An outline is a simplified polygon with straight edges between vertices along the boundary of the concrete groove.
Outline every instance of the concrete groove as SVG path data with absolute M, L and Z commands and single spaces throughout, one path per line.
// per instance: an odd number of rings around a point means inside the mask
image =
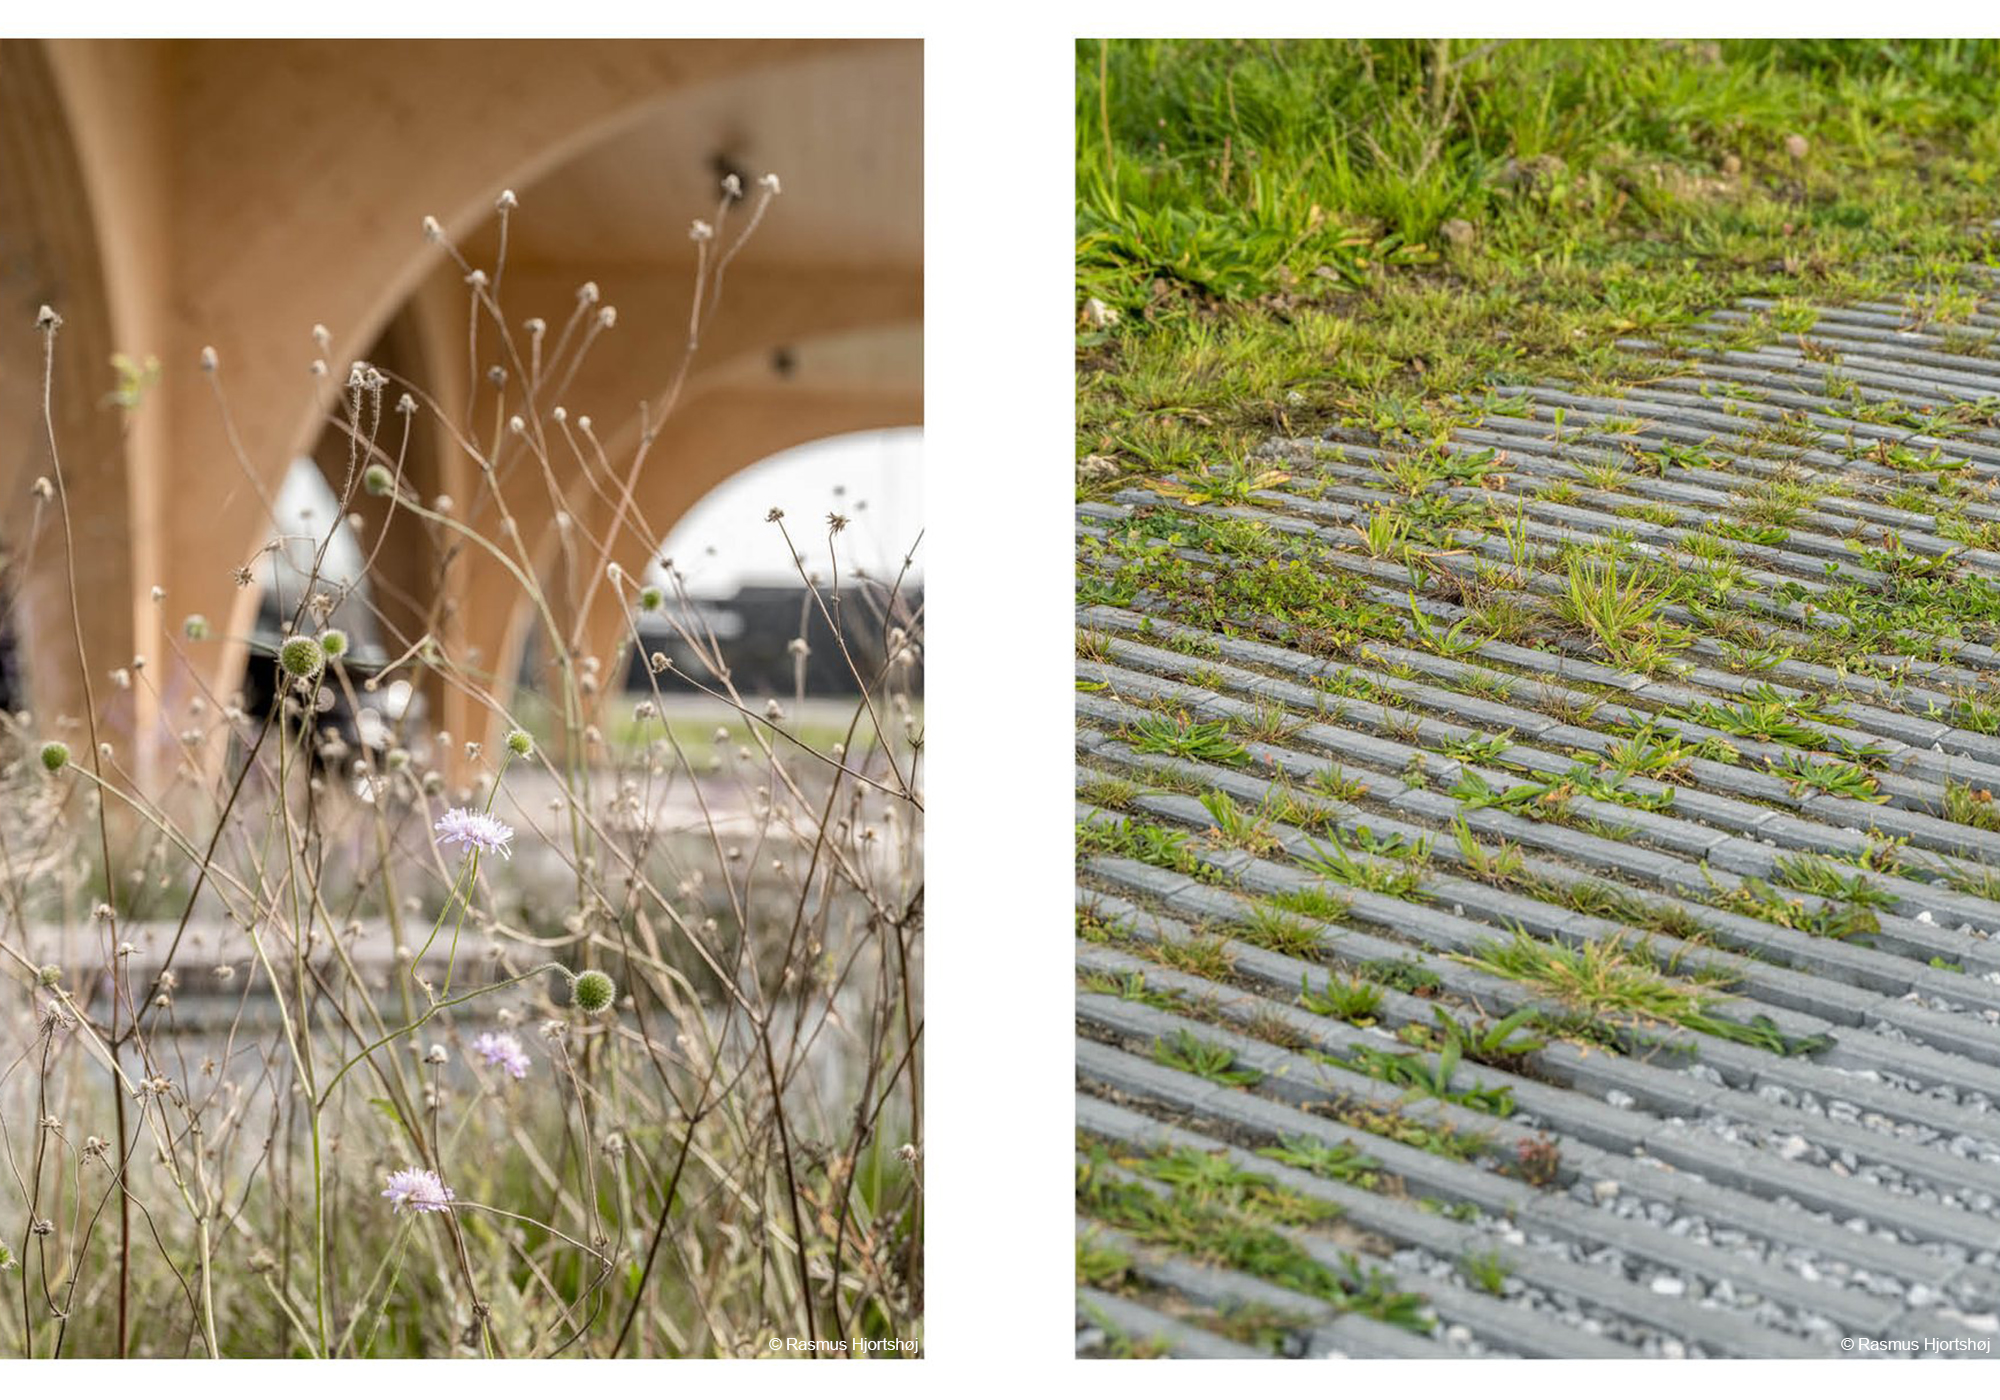
M 1490 1349 L 1505 1347 L 1508 1354 L 1536 1357 L 1556 1357 L 1577 1354 L 1577 1343 L 1561 1328 L 1550 1326 L 1535 1315 L 1500 1300 L 1453 1284 L 1432 1282 L 1427 1287 L 1439 1316 L 1448 1316 Z M 1319 1262 L 1336 1267 L 1353 1252 L 1313 1232 L 1291 1227 L 1276 1227 L 1278 1232 Z M 1582 1354 L 1611 1358 L 1627 1358 L 1639 1354 L 1633 1347 L 1594 1338 L 1583 1345 Z M 1107 1177 L 1163 1195 L 1167 1188 L 1142 1176 L 1111 1166 L 1097 1169 Z M 1404 1270 L 1376 1263 L 1370 1266 L 1393 1280 L 1398 1290 L 1409 1291 L 1414 1282 Z M 1252 1168 L 1261 1171 L 1273 1164 L 1249 1158 Z
M 1692 901 L 1661 894 L 1650 897 L 1655 907 L 1673 907 L 1697 916 L 1729 946 L 1792 969 L 1817 974 L 1839 973 L 1862 985 L 1852 986 L 1804 982 L 1783 975 L 1759 961 L 1744 961 L 1723 951 L 1706 954 L 1708 963 L 1727 968 L 1775 998 L 1818 1006 L 1822 1014 L 1857 1024 L 1865 1012 L 1891 1018 L 1909 1014 L 1881 1001 L 1882 996 L 1900 997 L 1915 991 L 1948 989 L 1977 1008 L 2000 1005 L 2000 986 L 1941 983 L 1942 974 L 1912 959 L 1783 930 Z M 1553 918 L 1541 905 L 1441 874 L 1427 885 L 1437 898 L 1473 907 L 1486 906 L 1532 925 Z M 1406 822 L 1348 806 L 1335 830 L 1350 833 L 1362 827 L 1381 835 L 1449 840 L 1450 828 Z M 1188 799 L 1138 798 L 1134 809 L 1200 829 L 1208 815 Z M 1225 773 L 1194 767 L 1214 790 L 1247 789 L 1253 802 L 1269 795 L 1270 785 L 1254 778 L 1234 779 Z M 1523 859 L 1522 869 L 1531 874 L 1590 882 L 1600 877 L 1556 862 Z M 1094 757 L 1144 770 L 1162 768 L 1109 743 L 1096 747 Z M 1685 868 L 1682 862 L 1658 856 L 1653 878 L 1664 879 Z M 1313 839 L 1274 826 L 1273 838 L 1310 848 Z M 1594 847 L 1579 840 L 1562 848 L 1576 860 L 1587 860 Z M 1393 810 L 1427 806 L 1399 794 L 1384 801 Z M 1926 941 L 1917 946 L 1928 956 L 1941 955 L 1945 945 Z M 1944 1023 L 1933 1029 L 1956 1039 L 1964 1030 Z M 1434 847 L 1438 861 L 1456 862 L 1454 851 Z M 1735 883 L 1710 873 L 1709 880 L 1719 889 Z M 1979 942 L 1982 967 L 1990 943 Z M 1343 804 L 1326 803 L 1328 811 L 1340 812 Z M 1635 867 L 1644 863 L 1633 856 L 1626 863 Z M 1678 947 L 1674 940 L 1662 939 L 1664 946 Z
M 1747 1230 L 1768 1213 L 1758 1203 L 1787 1198 L 1845 1220 L 1870 1209 L 1875 1220 L 1919 1242 L 1952 1243 L 1994 1222 L 1894 1197 L 1869 1205 L 1867 1185 L 1706 1137 L 1694 1138 L 1684 1129 L 1604 1108 L 1571 1095 L 1553 1099 L 1539 1094 L 1521 1112 L 1553 1108 L 1562 1117 L 1530 1126 L 1432 1099 L 1409 1102 L 1401 1091 L 1356 1073 L 1313 1062 L 1230 1029 L 1210 1025 L 1204 1030 L 1174 1014 L 1122 1003 L 1115 997 L 1079 996 L 1079 1021 L 1103 1034 L 1146 1046 L 1184 1030 L 1236 1052 L 1236 1064 L 1264 1074 L 1252 1091 L 1308 1112 L 1331 1098 L 1400 1112 L 1410 1120 L 1494 1136 L 1504 1162 L 1514 1147 L 1542 1131 L 1562 1148 L 1563 1170 L 1580 1178 L 1609 1177 L 1640 1185 L 1630 1157 L 1644 1154 L 1684 1177 L 1714 1185 L 1718 1217 Z M 1896 1269 L 1905 1282 L 1918 1282 L 1935 1262 L 1902 1246 L 1888 1248 L 1871 1236 L 1857 1237 L 1855 1262 Z M 1981 1302 L 2000 1296 L 2000 1274 L 1982 1291 Z M 1494 1080 L 1483 1070 L 1467 1082 Z M 1682 1186 L 1683 1200 L 1695 1188 Z
M 1250 1307 L 1273 1310 L 1305 1319 L 1311 1326 L 1297 1354 L 1309 1356 L 1358 1354 L 1413 1359 L 1435 1359 L 1455 1355 L 1443 1345 L 1364 1315 L 1339 1312 L 1326 1302 L 1236 1271 L 1188 1262 L 1155 1250 L 1123 1232 L 1080 1218 L 1077 1223 L 1078 1241 L 1117 1252 L 1130 1261 L 1131 1270 L 1152 1287 L 1172 1293 L 1219 1313 Z
M 1841 1335 L 2000 1338 L 2000 822 L 1982 812 L 2000 779 L 2000 286 L 1946 328 L 1888 301 L 1813 311 L 1747 297 L 1665 342 L 1619 342 L 1664 358 L 1662 375 L 1624 391 L 1510 384 L 1423 450 L 1351 428 L 1267 445 L 1242 490 L 1153 482 L 1079 505 L 1078 808 L 1078 1127 L 1122 1156 L 1191 1148 L 1343 1209 L 1341 1220 L 1382 1240 L 1376 1262 L 1429 1298 L 1438 1321 L 1429 1340 L 1328 1310 L 1303 1314 L 1286 1354 L 1838 1355 Z M 1439 1059 L 1438 1011 L 1474 1028 L 1516 1013 L 1574 1027 L 1594 996 L 1501 955 L 1518 939 L 1593 966 L 1637 966 L 1701 1005 L 1675 1022 L 1626 1013 L 1507 1056 Z M 1646 614 L 1671 644 L 1643 671 L 1560 615 L 1574 552 L 1619 552 L 1668 580 Z M 1254 560 L 1300 561 L 1356 614 L 1323 619 L 1335 643 L 1304 649 L 1297 620 L 1252 604 L 1233 576 Z M 1231 1298 L 1271 1303 L 1271 1285 L 1144 1245 L 1133 1270 L 1152 1287 L 1212 1310 Z M 1254 1151 L 1291 1138 L 1362 1145 L 1408 1196 L 1318 1177 Z M 1206 1078 L 1159 1055 L 1185 1033 L 1255 1081 Z M 1508 1269 L 1504 1297 L 1477 1287 L 1465 1256 L 1482 1239 Z M 1353 978 L 1376 989 L 1364 1015 L 1300 996 Z M 1467 1161 L 1422 1149 L 1422 1131 L 1485 1135 Z M 1380 1075 L 1449 1073 L 1449 1102 Z M 1560 1154 L 1554 1177 L 1527 1181 L 1522 1144 Z M 1187 613 L 1176 590 L 1206 589 L 1208 613 Z
M 1992 1185 L 1992 1170 L 1884 1133 L 1873 1133 L 1777 1106 L 1748 1093 L 1703 1083 L 1632 1060 L 1599 1055 L 1598 1060 L 1624 1072 L 1603 1075 L 1593 1087 L 1596 1100 L 1612 1087 L 1634 1102 L 1631 1109 L 1608 1109 L 1571 1091 L 1581 1086 L 1576 1075 L 1560 1086 L 1491 1067 L 1478 1067 L 1470 1077 L 1487 1087 L 1510 1087 L 1521 1110 L 1544 1123 L 1555 1123 L 1605 1149 L 1628 1152 L 1645 1145 L 1643 1103 L 1652 1112 L 1684 1117 L 1708 1111 L 1787 1130 L 1939 1183 L 1984 1191 Z M 1380 1033 L 1358 1031 L 1264 996 L 1248 994 L 1222 1002 L 1220 1015 L 1241 1025 L 1254 1016 L 1290 1026 L 1321 1049 L 1395 1043 Z M 1077 950 L 1077 964 L 1081 971 L 1128 976 L 1149 971 L 1144 959 L 1086 945 Z M 1199 998 L 1203 983 L 1188 974 L 1152 967 L 1145 983 Z M 1546 1052 L 1530 1059 L 1547 1080 L 1559 1075 Z M 1270 983 L 1271 990 L 1296 995 L 1298 978 Z M 1995 1274 L 1993 1298 L 2000 1302 L 2000 1274 Z M 1428 1024 L 1428 1017 L 1407 1017 L 1402 1023 Z
M 1582 796 L 1576 800 L 1577 810 L 1605 822 L 1634 825 L 1646 835 L 1726 870 L 1763 877 L 1773 874 L 1776 859 L 1759 843 L 1721 835 L 1690 821 L 1666 825 L 1671 819 Z M 1884 875 L 1877 880 L 1882 890 L 1897 897 L 1898 912 L 1943 911 L 1986 932 L 2000 929 L 2000 904 L 1933 885 Z M 1219 692 L 1197 698 L 1192 692 L 1149 689 L 1128 672 L 1086 662 L 1078 671 L 1086 679 L 1122 679 L 1130 693 L 1173 694 L 1215 712 L 1243 716 L 1245 712 L 1216 703 L 1226 697 Z M 1561 775 L 1574 766 L 1574 759 L 1524 744 L 1512 744 L 1498 754 L 1523 769 Z M 1496 787 L 1508 786 L 1514 776 L 1476 764 L 1449 762 L 1436 765 L 1434 776 L 1448 781 L 1469 770 Z M 1153 649 L 1114 644 L 1113 651 L 1133 666 L 1179 665 L 1178 657 Z M 1449 693 L 1399 685 L 1402 696 L 1436 708 L 1451 708 Z M 1286 693 L 1307 694 L 1302 688 L 1243 679 L 1244 693 L 1282 698 Z M 1766 829 L 1770 813 L 1750 808 L 1734 823 L 1739 834 Z M 1657 864 L 1650 875 L 1660 881 L 1675 874 L 1692 889 L 1707 881 L 1691 881 L 1684 862 L 1675 868 Z M 1343 725 L 1311 728 L 1331 752 L 1340 753 L 1338 737 Z M 1357 714 L 1394 724 L 1378 709 L 1356 701 L 1341 718 Z M 1578 853 L 1589 847 L 1591 838 L 1564 829 L 1563 842 Z M 1446 728 L 1426 736 L 1420 722 L 1419 736 L 1448 741 L 1472 736 Z M 1392 805 L 1411 801 L 1413 791 L 1406 786 L 1384 800 Z M 1491 721 L 1510 719 L 1512 712 L 1488 706 Z M 1080 707 L 1089 716 L 1113 713 L 1102 705 Z M 1665 785 L 1634 786 L 1642 794 L 1665 793 Z M 1852 851 L 1865 848 L 1866 843 L 1838 843 L 1831 848 Z M 1508 835 L 1530 840 L 1524 827 L 1509 826 Z M 1404 745 L 1403 764 L 1420 749 Z M 1957 951 L 1977 954 L 1973 945 L 1965 942 Z M 1355 752 L 1356 762 L 1367 763 L 1367 752 Z M 1895 929 L 1909 937 L 1919 930 Z M 1598 842 L 1596 849 L 1601 856 L 1607 843 Z M 1993 967 L 2000 967 L 2000 953 L 1996 953 Z
M 1234 1162 L 1304 1196 L 1334 1204 L 1341 1209 L 1341 1221 L 1448 1258 L 1489 1250 L 1512 1265 L 1516 1277 L 1552 1291 L 1590 1298 L 1596 1306 L 1724 1355 L 1767 1356 L 1768 1334 L 1745 1331 L 1731 1318 L 1681 1299 L 1666 1299 L 1623 1278 L 1605 1278 L 1552 1253 L 1508 1241 L 1504 1225 L 1462 1223 L 1424 1210 L 1409 1202 L 1334 1182 L 1283 1165 L 1211 1137 L 1158 1123 L 1140 1113 L 1085 1095 L 1078 1096 L 1077 1117 L 1080 1130 L 1143 1150 L 1181 1147 L 1227 1155 Z M 1659 1231 L 1609 1229 L 1625 1249 L 1657 1255 L 1678 1268 L 1702 1263 L 1690 1253 L 1699 1248 L 1665 1235 L 1665 1245 L 1646 1239 Z M 1809 1285 L 1780 1269 L 1740 1264 L 1732 1266 L 1770 1295 L 1800 1301 L 1812 1295 Z M 1842 1297 L 1837 1305 L 1841 1323 L 1859 1329 L 1885 1325 L 1896 1309 L 1877 1300 Z M 1607 1233 L 1600 1212 L 1589 1212 L 1588 1234 Z M 1800 1345 L 1792 1355 L 1816 1355 L 1817 1349 Z M 1573 1224 L 1567 1233 L 1585 1235 Z
M 1648 1034 L 1641 1047 L 1646 1058 L 1610 1055 L 1558 1041 L 1541 1054 L 1552 1078 L 1600 1094 L 1610 1089 L 1636 1094 L 1631 1077 L 1651 1072 L 1645 1091 L 1664 1101 L 1695 1107 L 1706 1100 L 1711 1082 L 1658 1067 L 1697 1061 L 1725 1076 L 1725 1082 L 1759 1094 L 1771 1087 L 1795 1098 L 1804 1095 L 1855 1103 L 1864 1114 L 1885 1120 L 1882 1128 L 1915 1121 L 1913 1096 L 1800 1057 L 1784 1058 L 1696 1032 L 1672 1029 Z M 1327 956 L 1350 970 L 1365 962 L 1400 958 L 1434 976 L 1446 994 L 1481 1011 L 1503 1016 L 1527 1006 L 1554 1010 L 1559 1003 L 1534 995 L 1514 982 L 1408 945 L 1341 925 L 1324 925 Z M 1105 909 L 1132 929 L 1132 937 L 1143 942 L 1186 941 L 1196 937 L 1189 927 L 1101 890 L 1103 884 L 1122 885 L 1198 922 L 1223 924 L 1240 912 L 1218 903 L 1226 896 L 1202 886 L 1166 896 L 1144 886 L 1143 877 L 1157 872 L 1137 863 L 1097 859 L 1086 868 L 1096 885 L 1080 893 L 1081 907 Z M 1239 971 L 1265 969 L 1262 979 L 1287 992 L 1309 971 L 1306 963 L 1236 940 L 1225 940 Z M 1923 1100 L 1920 1119 L 1953 1137 L 1974 1138 L 1992 1149 L 1996 1127 L 1989 1116 L 1960 1110 L 1955 1104 Z M 1384 994 L 1391 1006 L 1403 999 L 1406 1011 L 1428 1005 L 1389 989 Z M 1428 1024 L 1429 1011 L 1418 1010 L 1407 1018 Z M 1829 1132 L 1837 1120 L 1822 1118 L 1819 1133 Z
M 1513 1220 L 1544 1219 L 1578 1241 L 1597 1242 L 1606 1228 L 1589 1209 L 1567 1196 L 1543 1193 L 1505 1177 L 1372 1136 L 1363 1137 L 1324 1118 L 1266 1096 L 1226 1091 L 1195 1077 L 1115 1048 L 1087 1040 L 1079 1042 L 1079 1072 L 1089 1084 L 1223 1124 L 1262 1143 L 1309 1135 L 1362 1142 L 1368 1152 L 1412 1186 L 1449 1200 L 1471 1202 L 1486 1214 Z M 1946 1281 L 1961 1273 L 1948 1262 L 1899 1242 L 1844 1228 L 1822 1216 L 1748 1201 L 1727 1188 L 1711 1185 L 1657 1161 L 1646 1162 L 1580 1149 L 1576 1160 L 1590 1167 L 1589 1182 L 1614 1181 L 1625 1199 L 1686 1210 L 1733 1203 L 1738 1213 L 1754 1214 L 1755 1226 L 1730 1225 L 1737 1236 L 1761 1240 L 1780 1250 L 1805 1250 L 1823 1266 L 1830 1260 L 1896 1279 Z M 1990 1284 L 1985 1278 L 1958 1279 L 1972 1307 L 1984 1307 Z M 1736 1278 L 1735 1265 L 1722 1250 L 1711 1250 L 1702 1271 L 1725 1270 Z
M 1080 1316 L 1102 1319 L 1105 1329 L 1131 1344 L 1162 1344 L 1167 1355 L 1189 1359 L 1223 1360 L 1263 1358 L 1264 1352 L 1220 1336 L 1117 1295 L 1082 1286 L 1077 1293 Z

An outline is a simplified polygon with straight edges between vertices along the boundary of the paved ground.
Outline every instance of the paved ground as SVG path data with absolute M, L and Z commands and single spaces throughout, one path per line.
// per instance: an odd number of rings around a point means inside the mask
M 1276 475 L 1230 492 L 1188 477 L 1083 506 L 1078 709 L 1078 1350 L 1213 1355 L 1840 1356 L 1890 1338 L 1991 1353 L 2000 1343 L 2000 716 L 2000 510 L 1990 492 L 2000 476 L 2000 303 L 1989 297 L 1943 324 L 1899 302 L 1802 311 L 1751 302 L 1716 315 L 1655 381 L 1611 399 L 1543 388 L 1505 390 L 1430 455 L 1355 431 L 1267 447 Z M 1278 556 L 1302 560 L 1300 578 L 1259 575 Z

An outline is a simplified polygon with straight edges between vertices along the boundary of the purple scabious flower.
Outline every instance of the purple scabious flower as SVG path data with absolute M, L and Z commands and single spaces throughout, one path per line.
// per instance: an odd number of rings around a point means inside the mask
M 392 1173 L 387 1177 L 388 1187 L 381 1194 L 392 1201 L 394 1210 L 400 1212 L 406 1205 L 415 1213 L 448 1211 L 456 1193 L 444 1185 L 436 1172 L 428 1169 L 407 1168 Z
M 473 1050 L 482 1057 L 489 1066 L 498 1066 L 515 1080 L 525 1079 L 531 1064 L 530 1060 L 518 1038 L 512 1032 L 482 1032 L 473 1043 Z
M 439 845 L 462 843 L 470 848 L 484 852 L 496 852 L 504 857 L 510 857 L 508 846 L 514 834 L 511 828 L 492 816 L 462 808 L 452 808 L 434 824 Z

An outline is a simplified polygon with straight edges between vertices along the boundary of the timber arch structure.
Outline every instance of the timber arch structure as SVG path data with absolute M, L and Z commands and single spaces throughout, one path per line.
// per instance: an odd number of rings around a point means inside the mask
M 921 45 L 903 41 L 77 41 L 0 40 L 0 326 L 0 542 L 27 702 L 39 719 L 82 713 L 79 630 L 102 730 L 153 781 L 170 763 L 179 712 L 196 696 L 226 697 L 242 684 L 259 597 L 236 579 L 284 528 L 268 506 L 292 462 L 316 456 L 339 489 L 347 449 L 332 404 L 350 361 L 363 360 L 424 389 L 447 414 L 418 413 L 403 464 L 408 490 L 476 514 L 487 486 L 455 423 L 492 425 L 504 410 L 479 354 L 469 355 L 465 269 L 421 228 L 429 215 L 472 267 L 504 269 L 500 298 L 510 322 L 563 323 L 586 281 L 618 312 L 605 344 L 561 392 L 568 413 L 589 414 L 611 461 L 626 461 L 643 430 L 639 408 L 669 383 L 685 348 L 694 259 L 688 220 L 714 208 L 723 176 L 780 173 L 785 192 L 729 273 L 726 299 L 624 510 L 587 491 L 518 490 L 507 497 L 530 558 L 553 569 L 561 515 L 615 539 L 617 558 L 642 562 L 671 524 L 716 483 L 773 452 L 839 433 L 922 422 Z M 517 671 L 529 620 L 498 565 L 357 494 L 364 540 L 383 532 L 370 578 L 392 652 L 427 634 L 490 672 L 501 691 Z M 75 526 L 75 557 L 34 481 L 52 472 L 43 420 L 42 304 L 60 312 L 50 409 Z M 487 713 L 462 693 L 433 695 L 437 725 L 465 738 L 485 733 Z M 624 619 L 599 596 L 574 625 L 592 654 L 614 647 Z M 112 356 L 159 364 L 132 404 L 119 401 Z M 502 265 L 497 198 L 516 191 Z M 212 621 L 204 641 L 180 635 L 190 613 Z

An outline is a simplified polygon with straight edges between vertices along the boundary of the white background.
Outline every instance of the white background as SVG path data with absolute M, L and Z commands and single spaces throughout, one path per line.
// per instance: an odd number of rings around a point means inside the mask
M 658 554 L 671 560 L 693 596 L 728 598 L 743 584 L 798 584 L 798 574 L 780 531 L 765 519 L 770 507 L 782 508 L 790 520 L 807 522 L 799 541 L 810 568 L 825 569 L 824 516 L 833 511 L 850 517 L 839 538 L 839 558 L 844 574 L 858 565 L 877 578 L 895 578 L 924 530 L 923 430 L 899 428 L 847 434 L 802 445 L 746 467 L 711 490 L 671 529 Z M 929 552 L 919 545 L 904 582 L 921 586 Z
M 325 1396 L 546 1397 L 557 1387 L 588 1400 L 728 1385 L 731 1400 L 770 1394 L 926 1396 L 1101 1393 L 1225 1396 L 1246 1386 L 1492 1400 L 1577 1394 L 1631 1400 L 1699 1391 L 1789 1400 L 1918 1388 L 1925 1397 L 1997 1393 L 2000 1368 L 1843 1363 L 1306 1363 L 1079 1363 L 1069 1359 L 1073 1335 L 1071 846 L 1072 142 L 1074 36 L 1101 33 L 1580 35 L 1990 34 L 2000 22 L 1992 5 L 1507 5 L 1207 4 L 946 6 L 765 3 L 716 7 L 564 0 L 561 6 L 354 1 L 311 6 L 263 4 L 6 6 L 0 29 L 102 34 L 573 37 L 921 35 L 927 39 L 926 542 L 929 742 L 927 1014 L 928 1360 L 915 1366 L 715 1364 L 701 1371 L 648 1362 L 238 1363 L 224 1367 L 117 1362 L 0 1366 L 0 1397 L 133 1395 L 155 1400 L 283 1391 L 286 1400 Z

